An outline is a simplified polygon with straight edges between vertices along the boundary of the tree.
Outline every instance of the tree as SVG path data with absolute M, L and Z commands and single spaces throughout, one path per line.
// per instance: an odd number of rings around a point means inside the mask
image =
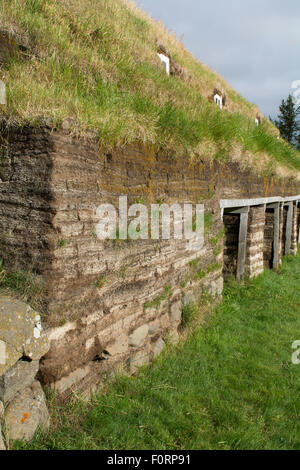
M 298 150 L 300 151 L 300 106 L 298 106 L 296 113 L 297 113 L 298 123 L 297 133 L 296 140 L 296 145 Z
M 274 121 L 275 126 L 279 129 L 281 137 L 289 142 L 292 146 L 300 146 L 300 126 L 299 121 L 300 111 L 300 107 L 296 108 L 295 99 L 290 94 L 285 102 L 283 99 L 279 108 L 280 112 L 278 116 L 278 120 Z
M 296 144 L 297 146 L 297 148 L 300 152 L 300 133 L 299 131 L 297 138 Z

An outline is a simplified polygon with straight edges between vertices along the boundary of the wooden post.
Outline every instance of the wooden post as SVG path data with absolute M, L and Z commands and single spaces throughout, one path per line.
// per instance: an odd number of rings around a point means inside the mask
M 273 269 L 277 270 L 279 266 L 279 256 L 280 258 L 279 247 L 280 227 L 280 205 L 278 202 L 274 208 L 274 236 L 273 249 L 274 253 L 273 258 Z
M 288 208 L 286 224 L 286 231 L 285 250 L 285 255 L 286 255 L 290 254 L 291 248 L 292 231 L 293 217 L 293 202 L 289 202 L 288 204 Z
M 237 266 L 237 281 L 240 282 L 244 279 L 245 269 L 246 248 L 247 240 L 248 218 L 249 211 L 249 207 L 246 207 L 244 213 L 243 211 L 240 215 L 240 219 L 239 238 L 238 255 Z

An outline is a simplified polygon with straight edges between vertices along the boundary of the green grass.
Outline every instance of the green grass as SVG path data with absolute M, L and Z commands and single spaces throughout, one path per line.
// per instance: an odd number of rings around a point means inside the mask
M 223 302 L 210 317 L 204 326 L 198 326 L 188 340 L 175 347 L 169 346 L 163 355 L 150 367 L 143 368 L 136 377 L 119 377 L 107 385 L 106 395 L 100 393 L 88 403 L 78 399 L 66 407 L 58 407 L 52 394 L 49 400 L 53 415 L 53 426 L 47 434 L 38 434 L 30 444 L 17 444 L 16 448 L 46 449 L 300 449 L 300 367 L 291 364 L 292 343 L 300 337 L 300 257 L 286 259 L 277 274 L 271 270 L 245 285 L 230 284 L 226 288 Z M 185 321 L 195 317 L 194 307 L 185 311 Z
M 60 239 L 59 241 L 58 239 L 57 246 L 59 248 L 60 248 L 64 247 L 68 245 L 68 240 L 64 239 Z
M 172 286 L 167 285 L 166 287 L 165 285 L 164 291 L 158 296 L 154 299 L 150 301 L 145 302 L 144 307 L 144 309 L 154 308 L 158 306 L 165 300 L 169 298 L 172 292 L 171 287 Z
M 199 310 L 198 306 L 194 303 L 193 302 L 183 306 L 182 315 L 182 326 L 183 328 L 187 326 L 192 325 L 197 319 L 198 313 L 199 315 Z
M 9 271 L 4 267 L 2 258 L 0 261 L 0 294 L 14 296 L 30 304 L 32 308 L 38 310 L 44 317 L 46 314 L 43 298 L 44 294 L 44 286 L 41 280 L 36 275 L 29 271 Z
M 95 282 L 94 284 L 96 288 L 100 289 L 104 287 L 104 286 L 107 282 L 107 279 L 105 275 L 101 275 Z
M 223 160 L 239 157 L 245 165 L 245 160 L 260 172 L 271 172 L 279 164 L 296 170 L 300 169 L 299 153 L 282 140 L 278 140 L 273 126 L 266 119 L 258 129 L 254 124 L 257 108 L 242 98 L 219 76 L 208 69 L 187 52 L 182 45 L 159 24 L 150 20 L 147 16 L 124 0 L 75 0 L 71 2 L 51 0 L 0 0 L 0 14 L 2 23 L 11 31 L 17 30 L 28 46 L 27 52 L 13 58 L 4 69 L 2 78 L 7 84 L 8 102 L 7 115 L 20 122 L 40 125 L 40 115 L 59 127 L 63 120 L 70 117 L 78 122 L 77 132 L 82 133 L 92 129 L 106 148 L 137 142 L 155 146 L 178 157 L 184 155 L 216 158 Z M 169 49 L 172 57 L 186 73 L 187 79 L 166 75 L 157 56 L 157 39 Z M 208 100 L 216 86 L 223 88 L 227 95 L 228 111 L 222 112 Z

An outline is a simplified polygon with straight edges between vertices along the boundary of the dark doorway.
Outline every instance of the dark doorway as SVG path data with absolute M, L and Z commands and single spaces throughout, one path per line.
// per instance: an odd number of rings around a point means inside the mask
M 266 212 L 265 218 L 264 241 L 264 267 L 269 269 L 273 269 L 274 251 L 274 234 L 275 218 L 275 214 L 274 209 L 268 209 L 267 207 Z
M 225 228 L 224 247 L 224 260 L 223 275 L 225 281 L 232 276 L 236 277 L 237 273 L 238 248 L 239 240 L 240 215 L 230 214 L 224 214 L 223 220 Z

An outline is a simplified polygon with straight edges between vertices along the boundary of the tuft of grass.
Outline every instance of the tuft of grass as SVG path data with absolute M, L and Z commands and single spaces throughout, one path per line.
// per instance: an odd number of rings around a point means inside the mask
M 25 1 L 27 9 L 33 13 L 38 13 L 36 12 L 41 11 L 43 0 L 27 0 Z
M 19 298 L 30 305 L 42 314 L 46 314 L 43 298 L 44 298 L 44 287 L 40 279 L 32 272 L 10 271 L 6 269 L 1 258 L 0 260 L 0 292 L 9 295 L 11 294 Z
M 190 304 L 183 305 L 182 314 L 182 326 L 183 328 L 193 324 L 199 313 L 199 309 L 197 305 L 194 303 L 188 303 Z
M 206 277 L 206 272 L 203 270 L 198 271 L 195 275 L 195 280 L 200 280 Z
M 158 296 L 154 299 L 150 301 L 146 301 L 144 305 L 144 309 L 154 308 L 158 306 L 165 300 L 169 298 L 172 292 L 171 286 L 170 285 L 166 285 L 168 286 L 165 286 L 164 291 Z
M 218 244 L 219 240 L 220 239 L 216 236 L 217 237 L 211 237 L 209 240 L 210 243 L 215 246 Z
M 52 426 L 48 432 L 37 434 L 31 443 L 15 443 L 13 448 L 40 449 L 134 449 L 189 450 L 193 449 L 242 450 L 250 449 L 261 450 L 300 450 L 300 425 L 299 418 L 300 396 L 300 366 L 291 364 L 292 344 L 300 336 L 300 292 L 299 288 L 300 266 L 300 255 L 292 260 L 285 260 L 280 274 L 270 271 L 244 284 L 229 283 L 225 289 L 223 303 L 218 306 L 205 324 L 197 327 L 187 340 L 176 346 L 168 346 L 165 351 L 152 366 L 144 368 L 134 377 L 119 376 L 106 384 L 105 393 L 98 392 L 90 401 L 75 399 L 68 405 L 60 405 L 52 398 L 51 405 L 53 419 Z M 193 316 L 194 307 L 188 306 L 184 314 L 187 320 Z
M 59 239 L 61 240 L 58 240 L 57 244 L 57 248 L 61 248 L 67 246 L 68 244 L 68 240 L 64 239 Z
M 101 277 L 100 275 L 96 281 L 95 280 L 94 286 L 99 289 L 103 288 L 106 283 L 107 283 L 107 279 L 105 275 L 101 275 Z
M 213 224 L 213 218 L 211 213 L 208 212 L 204 214 L 204 231 L 206 235 L 209 234 L 212 228 Z
M 223 250 L 223 247 L 220 245 L 216 246 L 213 250 L 213 253 L 216 258 Z
M 16 121 L 40 125 L 38 116 L 42 116 L 55 127 L 60 125 L 65 118 L 72 117 L 78 124 L 76 132 L 84 134 L 92 129 L 103 145 L 109 147 L 137 142 L 156 146 L 178 157 L 184 155 L 218 158 L 223 161 L 238 156 L 243 163 L 250 158 L 250 164 L 261 172 L 270 170 L 270 166 L 283 165 L 291 169 L 300 170 L 299 153 L 281 139 L 277 141 L 277 131 L 266 119 L 258 129 L 253 122 L 258 110 L 235 92 L 222 78 L 195 59 L 174 36 L 170 35 L 162 25 L 156 22 L 126 0 L 74 0 L 70 2 L 51 0 L 0 0 L 1 21 L 8 29 L 17 30 L 28 46 L 26 56 L 21 54 L 14 56 L 2 72 L 2 79 L 7 83 L 8 103 L 6 113 Z M 157 40 L 170 50 L 172 58 L 184 71 L 184 78 L 166 75 L 157 55 Z M 223 112 L 207 100 L 216 86 L 223 88 L 227 95 L 228 112 Z M 207 196 L 213 198 L 212 190 Z
M 219 270 L 223 267 L 222 263 L 215 263 L 207 267 L 207 273 L 211 273 Z
M 119 273 L 121 278 L 124 279 L 126 278 L 126 274 L 130 266 L 128 265 L 130 264 L 126 264 L 124 265 L 123 265 L 120 269 Z
M 193 269 L 197 269 L 197 267 L 201 259 L 202 258 L 195 258 L 195 259 L 190 261 L 189 264 L 189 266 L 193 268 Z

